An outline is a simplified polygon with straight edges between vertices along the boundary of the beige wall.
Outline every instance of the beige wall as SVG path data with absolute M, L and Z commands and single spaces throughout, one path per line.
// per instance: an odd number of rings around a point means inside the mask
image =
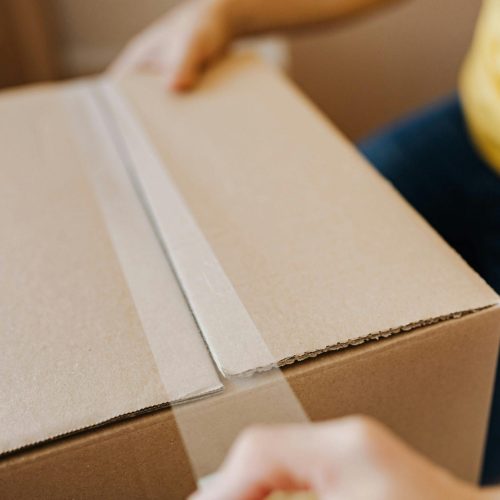
M 358 137 L 414 108 L 447 94 L 454 89 L 459 68 L 472 36 L 475 20 L 482 0 L 407 0 L 356 21 L 347 23 L 323 33 L 297 39 L 293 44 L 294 77 L 305 90 L 349 136 Z
M 291 43 L 292 55 L 292 75 L 304 89 L 349 136 L 358 137 L 405 112 L 450 92 L 454 88 L 458 69 L 471 37 L 474 22 L 481 0 L 408 0 L 360 19 L 307 35 L 294 36 Z M 99 70 L 110 60 L 127 38 L 162 12 L 171 0 L 51 0 L 54 6 L 64 68 L 67 74 L 76 74 Z
M 96 71 L 101 69 L 108 63 L 121 47 L 132 35 L 152 21 L 167 9 L 168 5 L 174 4 L 175 0 L 48 0 L 51 4 L 55 19 L 57 35 L 60 43 L 63 70 L 66 75 L 72 75 Z

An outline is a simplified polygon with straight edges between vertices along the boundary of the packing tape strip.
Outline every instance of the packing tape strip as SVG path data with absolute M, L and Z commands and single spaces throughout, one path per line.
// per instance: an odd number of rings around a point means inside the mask
M 72 114 L 81 118 L 82 107 L 86 109 L 88 123 L 79 125 L 81 139 L 86 145 L 87 154 L 92 155 L 95 163 L 103 164 L 113 155 L 116 161 L 108 168 L 122 168 L 121 173 L 131 176 L 143 209 L 154 219 L 157 215 L 145 201 L 137 169 L 147 172 L 151 164 L 165 172 L 160 185 L 165 188 L 165 180 L 169 187 L 159 192 L 167 201 L 162 208 L 168 214 L 174 213 L 181 216 L 172 218 L 172 225 L 162 227 L 161 236 L 169 258 L 175 261 L 173 267 L 179 281 L 188 280 L 190 287 L 197 286 L 196 273 L 210 272 L 210 281 L 218 283 L 217 294 L 212 287 L 202 287 L 195 299 L 196 308 L 191 305 L 200 328 L 230 328 L 232 333 L 243 331 L 251 341 L 252 352 L 257 352 L 258 359 L 269 365 L 275 364 L 273 357 L 226 276 L 164 166 L 140 126 L 109 84 L 88 83 L 75 88 L 69 96 Z M 261 423 L 302 423 L 308 421 L 308 417 L 283 373 L 275 366 L 268 371 L 247 377 L 223 378 L 224 392 L 183 404 L 172 404 L 172 410 L 196 479 L 201 480 L 217 470 L 237 435 L 249 426 Z M 102 178 L 96 175 L 93 182 L 116 249 L 121 256 L 120 261 L 152 351 L 159 367 L 164 365 L 159 358 L 163 350 L 162 345 L 163 340 L 156 329 L 158 307 L 150 307 L 148 296 L 140 292 L 147 284 L 138 274 L 134 260 L 128 257 L 124 249 L 136 245 L 139 237 L 126 229 L 115 227 L 123 217 L 110 204 L 106 191 L 101 184 Z M 198 249 L 187 259 L 183 258 L 184 244 L 173 245 L 169 238 L 172 231 L 192 249 Z M 175 392 L 168 370 L 161 370 L 161 379 L 167 395 Z M 119 116 L 110 114 L 109 99 L 117 103 L 121 111 Z M 216 309 L 218 317 L 214 325 L 206 318 L 212 306 Z M 117 121 L 125 120 L 127 127 L 125 136 Z M 163 293 L 159 287 L 155 293 Z M 200 321 L 200 310 L 204 320 Z
M 128 159 L 127 163 L 142 199 L 157 227 L 158 233 L 165 246 L 177 276 L 207 344 L 220 371 L 227 377 L 253 372 L 256 366 L 269 368 L 277 363 L 267 347 L 261 335 L 238 296 L 212 249 L 193 217 L 163 162 L 128 104 L 114 84 L 104 81 L 96 88 L 96 95 L 100 97 L 101 105 L 109 119 L 109 125 L 118 146 Z
M 193 398 L 222 389 L 222 385 L 210 364 L 198 363 L 196 375 L 190 370 L 192 364 L 183 363 L 183 353 L 189 352 L 193 360 L 206 359 L 206 348 L 202 340 L 197 341 L 198 331 L 170 265 L 131 182 L 122 160 L 109 136 L 107 127 L 89 84 L 75 84 L 65 90 L 64 97 L 78 151 L 75 157 L 81 159 L 83 169 L 94 193 L 120 266 L 155 363 L 165 395 L 158 394 L 158 400 L 150 403 L 156 404 L 185 398 L 186 392 Z

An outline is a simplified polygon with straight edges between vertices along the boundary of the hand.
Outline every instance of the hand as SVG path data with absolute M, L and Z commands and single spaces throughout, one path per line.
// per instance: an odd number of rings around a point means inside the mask
M 367 500 L 440 500 L 444 499 L 471 500 L 482 498 L 481 490 L 456 479 L 443 469 L 432 464 L 407 446 L 379 423 L 365 417 L 350 417 L 321 424 L 259 427 L 245 431 L 236 442 L 222 467 L 213 480 L 203 489 L 192 496 L 190 500 L 262 500 L 274 491 L 312 491 L 321 499 L 354 500 L 360 499 Z
M 134 37 L 111 67 L 111 72 L 119 75 L 138 67 L 148 67 L 163 74 L 168 87 L 173 90 L 184 90 L 194 86 L 204 67 L 222 53 L 232 38 L 229 13 L 226 0 L 185 0 L 148 28 Z
M 221 54 L 234 37 L 277 30 L 309 26 L 336 20 L 359 12 L 375 5 L 385 3 L 389 0 L 199 0 L 183 0 L 176 8 L 172 9 L 155 23 L 133 39 L 114 63 L 111 68 L 112 73 L 121 74 L 137 67 L 146 66 L 161 72 L 165 77 L 168 87 L 173 90 L 184 90 L 193 86 L 206 66 Z

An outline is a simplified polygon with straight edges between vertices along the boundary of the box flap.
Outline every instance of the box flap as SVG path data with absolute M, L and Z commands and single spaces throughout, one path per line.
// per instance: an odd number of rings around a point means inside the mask
M 230 284 L 221 294 L 209 293 L 214 281 L 190 275 L 184 260 L 193 247 L 185 244 L 178 265 L 184 290 L 218 365 L 224 375 L 236 375 L 267 367 L 270 351 L 272 362 L 281 364 L 437 320 L 498 303 L 498 297 L 359 154 L 278 72 L 253 58 L 230 58 L 209 73 L 197 90 L 184 96 L 167 93 L 159 77 L 137 74 L 119 83 L 119 91 L 143 129 L 151 150 L 136 167 L 147 200 L 159 224 L 172 217 L 161 201 L 161 185 L 175 184 L 207 244 L 208 267 L 219 266 Z M 165 222 L 162 237 L 176 265 L 175 249 L 183 243 L 183 231 Z M 163 176 L 144 167 L 156 155 L 167 174 Z M 228 307 L 224 316 L 224 303 L 231 288 L 240 302 L 238 308 Z M 205 306 L 206 296 L 222 296 L 218 313 Z M 119 110 L 113 109 L 118 122 L 124 123 Z M 236 308 L 242 322 L 232 321 Z M 247 327 L 246 314 L 257 328 Z M 135 143 L 132 132 L 127 137 L 128 144 Z
M 100 83 L 82 83 L 4 94 L 0 99 L 0 154 L 2 161 L 0 188 L 0 264 L 2 271 L 0 286 L 0 389 L 1 453 L 107 421 L 148 408 L 207 395 L 223 388 L 195 322 L 199 324 L 216 364 L 225 375 L 245 374 L 421 324 L 496 304 L 497 296 L 359 156 L 353 148 L 275 71 L 254 59 L 229 59 L 211 72 L 196 92 L 181 97 L 166 93 L 160 78 L 136 74 L 121 83 L 120 91 L 103 92 Z M 187 306 L 179 281 L 194 313 Z
M 0 322 L 0 423 L 0 453 L 100 423 L 128 413 L 167 403 L 201 396 L 220 389 L 221 385 L 211 359 L 162 250 L 119 159 L 107 140 L 95 106 L 89 98 L 87 85 L 78 86 L 38 88 L 26 92 L 4 93 L 0 99 L 0 154 L 2 163 L 0 185 Z

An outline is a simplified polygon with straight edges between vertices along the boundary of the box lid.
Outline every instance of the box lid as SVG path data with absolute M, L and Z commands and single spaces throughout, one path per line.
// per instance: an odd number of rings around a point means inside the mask
M 136 157 L 137 173 L 175 265 L 177 248 L 187 232 L 169 225 L 170 213 L 165 208 L 161 185 L 176 184 L 208 246 L 204 254 L 186 262 L 186 253 L 196 253 L 192 246 L 184 245 L 178 264 L 184 290 L 220 370 L 226 375 L 237 375 L 265 368 L 272 363 L 282 364 L 447 318 L 497 303 L 499 297 L 442 239 L 278 71 L 248 56 L 226 60 L 207 76 L 195 93 L 180 96 L 166 93 L 158 78 L 139 74 L 120 83 L 119 91 L 144 131 L 153 153 Z M 123 108 L 116 104 L 113 111 L 131 149 L 137 149 L 135 133 L 126 127 Z M 217 262 L 230 284 L 221 294 L 209 293 L 219 279 L 212 271 Z M 201 259 L 210 263 L 199 271 L 211 277 L 203 283 L 185 270 L 194 268 Z M 233 293 L 239 298 L 239 306 L 226 307 L 226 295 Z M 165 169 L 167 176 L 154 170 L 155 156 L 157 169 Z M 211 308 L 203 300 L 212 295 Z M 256 328 L 246 327 L 249 318 Z
M 24 92 L 4 93 L 0 99 L 0 231 L 0 324 L 0 423 L 0 453 L 116 418 L 142 409 L 201 396 L 221 389 L 221 384 L 194 320 L 124 169 L 107 143 L 98 118 L 89 122 L 93 109 L 82 89 L 70 86 L 38 88 Z
M 0 98 L 1 220 L 0 343 L 1 453 L 164 404 L 195 399 L 223 388 L 211 358 L 225 376 L 241 375 L 346 346 L 497 303 L 497 296 L 440 238 L 277 71 L 254 59 L 232 57 L 210 72 L 196 92 L 180 96 L 167 94 L 159 78 L 136 74 L 119 83 L 85 82 L 5 94 Z

